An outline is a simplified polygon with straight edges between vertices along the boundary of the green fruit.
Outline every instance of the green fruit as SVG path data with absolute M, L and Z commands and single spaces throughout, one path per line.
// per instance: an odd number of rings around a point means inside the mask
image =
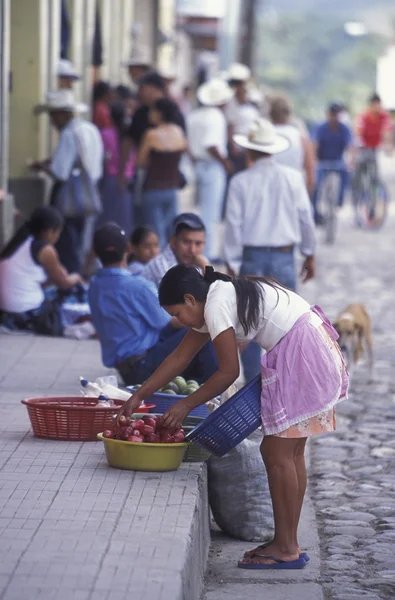
M 178 385 L 174 382 L 170 382 L 170 383 L 166 385 L 165 389 L 168 390 L 172 390 L 177 394 L 179 393 L 179 389 Z
M 197 388 L 197 389 L 199 388 L 199 384 L 194 380 L 189 380 L 186 382 L 188 386 L 193 386 Z
M 182 395 L 187 393 L 187 384 L 184 378 L 180 376 L 179 376 L 174 379 L 174 383 L 178 386 L 179 394 L 181 394 Z
M 199 389 L 194 386 L 188 386 L 187 388 L 187 392 L 185 392 L 189 395 L 190 395 L 195 392 Z
M 177 395 L 175 391 L 171 389 L 165 389 L 164 391 L 163 389 L 163 393 L 171 395 Z

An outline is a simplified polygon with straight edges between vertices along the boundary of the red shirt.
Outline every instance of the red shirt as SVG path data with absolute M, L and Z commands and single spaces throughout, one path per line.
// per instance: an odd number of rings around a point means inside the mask
M 375 149 L 379 147 L 382 141 L 383 132 L 392 130 L 393 125 L 390 117 L 387 112 L 383 111 L 377 114 L 374 114 L 368 111 L 361 115 L 358 127 L 361 140 L 365 148 Z

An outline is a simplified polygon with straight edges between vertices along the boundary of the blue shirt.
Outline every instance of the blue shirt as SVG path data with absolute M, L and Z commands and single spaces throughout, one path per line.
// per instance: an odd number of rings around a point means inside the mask
M 93 279 L 89 287 L 88 298 L 93 322 L 101 344 L 103 364 L 107 367 L 114 367 L 118 363 L 130 357 L 143 354 L 158 342 L 161 330 L 168 324 L 171 318 L 160 305 L 156 294 L 153 290 L 152 284 L 139 276 L 133 275 L 126 269 L 118 268 L 102 268 Z
M 331 128 L 327 120 L 316 129 L 315 140 L 317 144 L 317 154 L 318 160 L 322 161 L 326 160 L 330 161 L 334 161 L 342 159 L 344 151 L 351 142 L 352 138 L 351 130 L 343 123 L 339 122 L 336 128 Z

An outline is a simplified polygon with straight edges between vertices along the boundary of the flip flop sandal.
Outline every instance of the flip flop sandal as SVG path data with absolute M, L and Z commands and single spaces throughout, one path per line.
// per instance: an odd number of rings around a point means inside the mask
M 244 569 L 259 570 L 284 569 L 303 569 L 306 565 L 306 561 L 300 557 L 296 560 L 292 561 L 284 561 L 273 556 L 267 555 L 263 555 L 256 553 L 249 558 L 261 558 L 271 560 L 275 562 L 273 564 L 251 563 L 244 563 L 241 561 L 238 562 L 238 568 Z
M 252 555 L 255 554 L 257 550 L 263 550 L 273 541 L 271 540 L 266 543 L 264 543 L 258 546 L 255 550 L 246 552 L 244 555 L 244 558 L 251 558 Z M 298 556 L 304 559 L 306 563 L 310 561 L 310 559 L 309 555 L 305 552 L 300 552 L 302 553 Z

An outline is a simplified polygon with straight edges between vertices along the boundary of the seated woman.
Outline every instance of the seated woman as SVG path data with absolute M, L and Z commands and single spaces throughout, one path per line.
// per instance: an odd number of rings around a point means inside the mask
M 61 290 L 67 290 L 82 282 L 81 276 L 77 273 L 69 274 L 59 261 L 58 255 L 54 247 L 60 235 L 63 225 L 63 218 L 61 214 L 56 208 L 44 206 L 34 210 L 29 221 L 21 227 L 0 254 L 0 321 L 12 328 L 30 329 L 39 333 L 40 319 L 44 310 L 48 310 L 48 301 L 46 301 L 43 287 L 45 283 L 51 283 Z
M 149 120 L 154 127 L 146 132 L 137 155 L 136 166 L 139 170 L 146 170 L 146 176 L 142 187 L 141 204 L 141 212 L 142 224 L 150 226 L 158 232 L 162 250 L 167 243 L 173 221 L 177 214 L 177 190 L 182 182 L 179 167 L 181 157 L 188 145 L 183 131 L 178 124 L 179 116 L 179 110 L 176 104 L 167 98 L 156 100 L 149 112 Z M 139 190 L 135 196 L 135 203 L 139 200 Z M 138 173 L 138 183 L 141 177 Z
M 130 237 L 131 253 L 128 258 L 128 268 L 131 273 L 137 275 L 141 275 L 144 268 L 149 262 L 152 259 L 159 255 L 160 251 L 159 238 L 156 232 L 152 228 L 145 226 L 140 226 L 135 229 Z

